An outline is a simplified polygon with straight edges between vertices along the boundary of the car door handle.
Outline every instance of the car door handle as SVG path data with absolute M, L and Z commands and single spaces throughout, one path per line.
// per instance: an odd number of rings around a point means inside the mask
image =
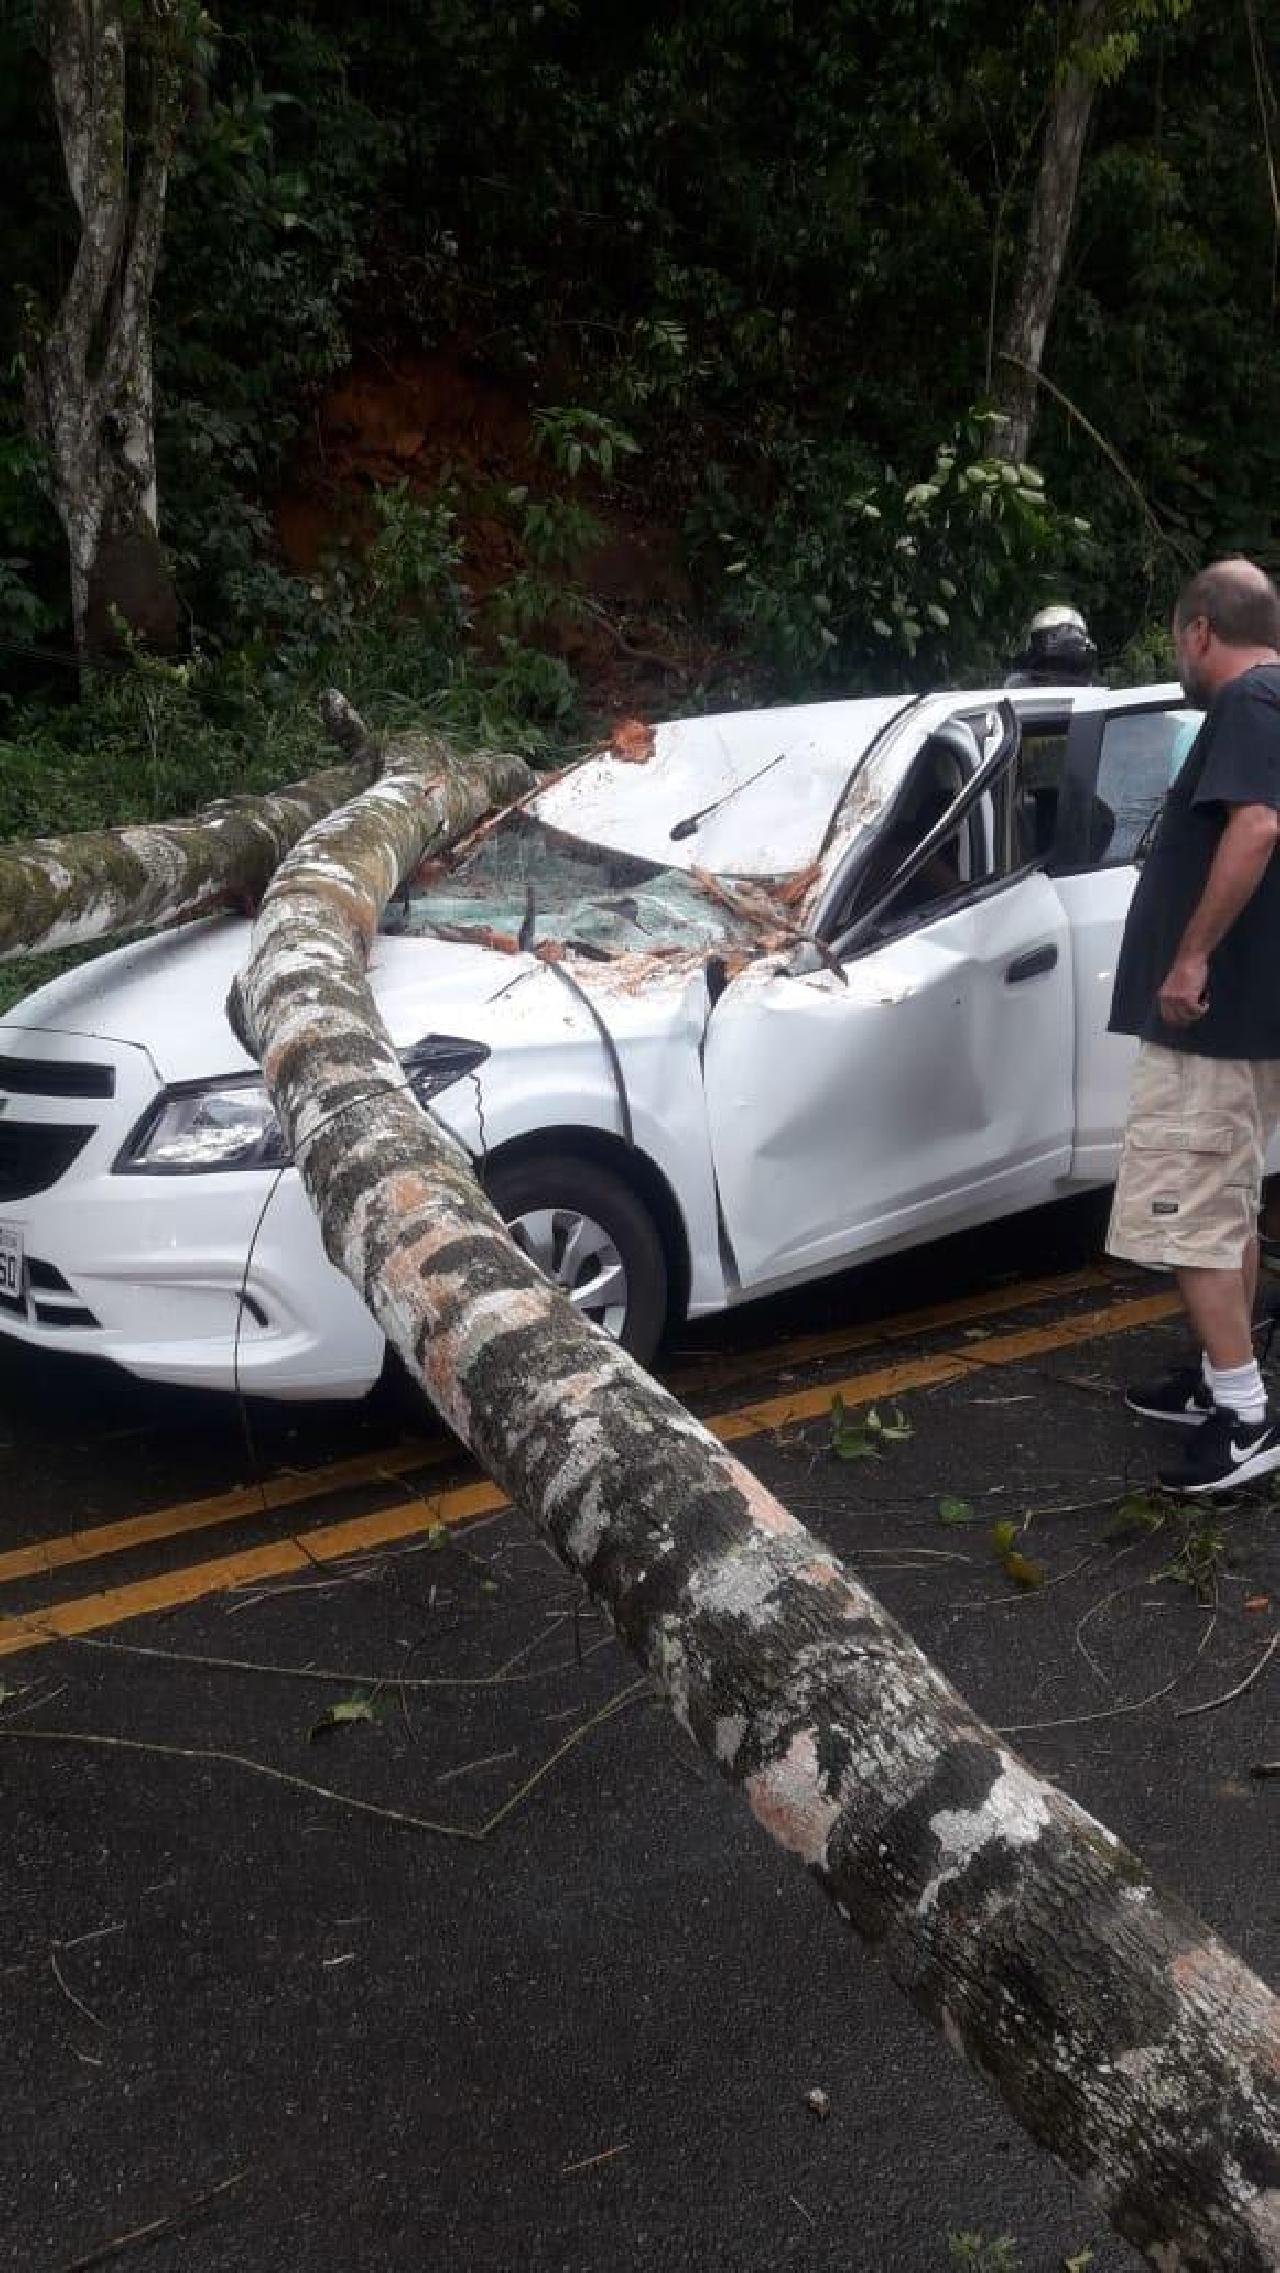
M 1050 942 L 1017 958 L 1006 968 L 1005 979 L 1007 985 L 1015 985 L 1052 971 L 1058 963 L 1058 946 Z

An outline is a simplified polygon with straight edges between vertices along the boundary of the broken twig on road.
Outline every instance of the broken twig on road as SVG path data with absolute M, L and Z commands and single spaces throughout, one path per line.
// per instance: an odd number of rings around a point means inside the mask
M 64 2267 L 61 2273 L 89 2273 L 136 2246 L 177 2230 L 202 2210 L 242 2183 L 249 2174 L 250 2166 L 246 2166 L 223 2181 L 188 2200 L 177 2209 L 117 2237 Z
M 99 1732 L 29 1728 L 11 1730 L 0 1726 L 0 1737 L 16 1742 L 46 1743 L 229 1766 L 348 1810 L 405 1828 L 472 1843 L 483 1843 L 513 1814 L 554 1769 L 582 1741 L 650 1687 L 647 1681 L 641 1680 L 624 1689 L 577 1726 L 511 1795 L 479 1825 L 449 1823 L 370 1802 L 247 1756 L 217 1748 L 177 1746 L 158 1741 L 119 1737 Z M 73 2003 L 78 2003 L 58 1973 L 59 1982 Z M 101 2027 L 87 2007 L 80 2008 Z
M 1250 1672 L 1243 1680 L 1225 1694 L 1202 1703 L 1182 1708 L 1175 1714 L 1175 1718 L 1182 1719 L 1213 1711 L 1233 1701 L 1248 1691 L 1259 1678 L 1280 1645 L 1280 1629 L 1277 1629 Z

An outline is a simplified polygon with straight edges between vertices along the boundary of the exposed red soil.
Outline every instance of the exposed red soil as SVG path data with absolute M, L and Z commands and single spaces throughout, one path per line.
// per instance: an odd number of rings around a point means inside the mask
M 695 632 L 688 619 L 691 597 L 676 530 L 645 516 L 636 492 L 603 487 L 585 470 L 572 484 L 535 450 L 530 400 L 456 350 L 405 354 L 392 363 L 370 362 L 354 367 L 317 407 L 311 437 L 274 512 L 282 555 L 297 573 L 313 574 L 337 548 L 363 549 L 372 535 L 371 495 L 402 484 L 426 498 L 452 483 L 457 491 L 463 581 L 480 604 L 526 565 L 510 490 L 523 487 L 534 497 L 575 494 L 601 524 L 601 541 L 582 558 L 576 583 L 585 605 L 555 614 L 539 632 L 540 643 L 564 658 L 580 682 L 589 711 L 605 719 L 630 711 L 654 716 L 678 712 L 685 687 L 719 674 L 728 658 Z

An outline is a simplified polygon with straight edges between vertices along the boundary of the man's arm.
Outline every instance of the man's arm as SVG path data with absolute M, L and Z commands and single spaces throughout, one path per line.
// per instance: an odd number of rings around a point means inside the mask
M 1158 994 L 1158 1006 L 1163 1022 L 1172 1027 L 1189 1027 L 1205 1014 L 1209 956 L 1229 931 L 1257 889 L 1280 839 L 1280 812 L 1265 803 L 1233 807 L 1199 901 L 1187 925 L 1172 966 Z

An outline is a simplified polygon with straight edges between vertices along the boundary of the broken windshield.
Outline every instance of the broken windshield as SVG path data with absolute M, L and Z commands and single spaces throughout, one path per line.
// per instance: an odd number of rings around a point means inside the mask
M 514 810 L 453 861 L 433 864 L 388 908 L 383 927 L 389 933 L 478 939 L 484 944 L 513 948 L 524 925 L 532 890 L 535 942 L 553 941 L 592 954 L 683 952 L 757 943 L 757 932 L 748 920 L 702 890 L 692 875 L 563 835 L 522 810 Z

